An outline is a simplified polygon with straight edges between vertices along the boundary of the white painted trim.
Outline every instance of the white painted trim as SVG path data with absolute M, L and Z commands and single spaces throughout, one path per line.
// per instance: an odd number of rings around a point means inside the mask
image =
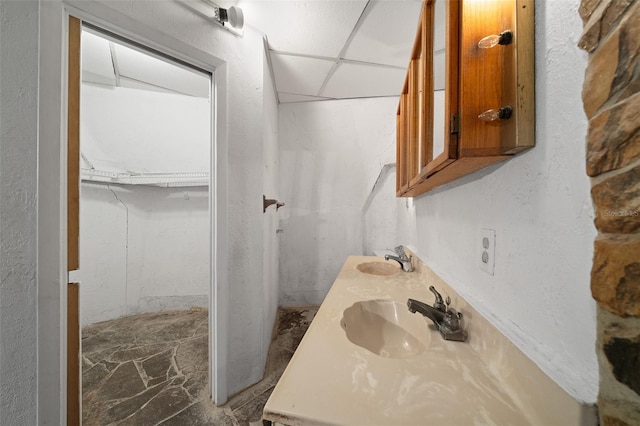
M 67 370 L 66 366 L 67 318 L 67 217 L 66 194 L 66 138 L 67 37 L 68 16 L 60 2 L 49 1 L 40 3 L 40 22 L 38 120 L 38 227 L 37 235 L 38 257 L 37 266 L 38 308 L 38 425 L 66 424 L 66 384 Z
M 215 130 L 214 139 L 211 162 L 217 165 L 215 172 L 211 174 L 210 197 L 211 206 L 210 211 L 214 213 L 213 230 L 212 234 L 217 237 L 211 241 L 211 250 L 214 255 L 211 262 L 213 282 L 210 301 L 209 328 L 211 358 L 209 376 L 216 379 L 210 381 L 212 399 L 216 405 L 221 405 L 227 402 L 228 396 L 227 371 L 228 359 L 229 297 L 228 258 L 228 194 L 227 169 L 228 161 L 227 122 L 227 65 L 217 67 L 212 86 L 215 113 L 212 125 Z
M 68 18 L 69 14 L 98 25 L 105 29 L 211 72 L 213 77 L 214 117 L 216 132 L 212 152 L 212 168 L 217 165 L 210 188 L 212 230 L 218 237 L 211 239 L 212 274 L 211 309 L 210 318 L 216 318 L 211 325 L 211 364 L 216 380 L 211 380 L 212 399 L 219 405 L 227 401 L 227 349 L 228 301 L 226 212 L 227 204 L 226 174 L 227 152 L 226 114 L 227 104 L 226 87 L 227 83 L 225 62 L 212 55 L 138 22 L 97 2 L 71 0 L 41 2 L 40 19 L 40 54 L 38 145 L 38 325 L 38 421 L 40 425 L 66 424 L 66 341 L 67 229 L 66 130 Z

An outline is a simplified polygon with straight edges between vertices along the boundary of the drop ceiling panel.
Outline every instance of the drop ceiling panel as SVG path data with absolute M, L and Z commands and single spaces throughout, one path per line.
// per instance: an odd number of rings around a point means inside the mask
M 83 81 L 114 86 L 115 84 L 115 77 L 110 48 L 108 41 L 93 34 L 86 31 L 82 32 L 81 46 Z
M 324 89 L 320 95 L 325 97 L 346 98 L 387 96 L 397 96 L 400 94 L 407 70 L 396 68 L 364 64 L 348 63 L 340 63 Z
M 412 47 L 418 25 L 422 4 L 420 0 L 410 1 L 372 1 L 367 8 L 361 24 L 355 33 L 342 58 L 361 61 L 406 67 L 409 62 Z
M 338 0 L 296 1 L 269 0 L 263 1 L 247 0 L 238 2 L 239 7 L 243 9 L 246 22 L 267 35 L 270 49 L 285 52 L 337 58 L 343 48 L 367 3 L 361 0 L 342 1 Z
M 194 71 L 189 70 L 154 57 L 140 53 L 136 50 L 120 45 L 114 45 L 117 59 L 117 65 L 120 75 L 128 78 L 171 90 L 177 92 L 193 96 L 204 97 L 208 97 L 210 91 L 209 87 L 210 81 L 208 77 Z
M 292 94 L 315 96 L 321 88 L 323 83 L 334 64 L 334 61 L 303 57 L 271 53 L 271 61 L 275 77 L 277 91 Z

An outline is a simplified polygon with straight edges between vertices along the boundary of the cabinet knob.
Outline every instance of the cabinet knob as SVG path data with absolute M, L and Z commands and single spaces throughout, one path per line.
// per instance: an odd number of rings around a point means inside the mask
M 509 119 L 512 114 L 512 107 L 507 105 L 498 109 L 490 109 L 478 115 L 478 118 L 484 121 L 490 121 L 488 122 L 494 121 L 500 119 Z
M 497 45 L 510 45 L 513 39 L 513 34 L 511 30 L 507 30 L 497 35 L 490 35 L 483 38 L 477 43 L 479 48 L 487 49 L 495 47 Z

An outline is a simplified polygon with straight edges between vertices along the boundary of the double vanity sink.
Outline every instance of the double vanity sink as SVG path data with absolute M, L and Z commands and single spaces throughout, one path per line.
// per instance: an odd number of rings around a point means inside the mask
M 298 348 L 264 408 L 263 418 L 282 425 L 377 425 L 580 424 L 580 406 L 545 375 L 513 345 L 428 268 L 418 261 L 414 272 L 403 272 L 397 263 L 378 257 L 351 256 L 347 260 Z M 466 342 L 445 340 L 431 320 L 408 309 L 407 301 L 412 298 L 432 305 L 435 296 L 428 288 L 432 285 L 451 299 L 451 306 L 462 312 L 464 326 L 469 336 Z

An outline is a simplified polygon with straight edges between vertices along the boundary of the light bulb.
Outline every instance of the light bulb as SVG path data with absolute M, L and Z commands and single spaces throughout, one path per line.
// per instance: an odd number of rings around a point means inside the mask
M 507 119 L 511 117 L 512 113 L 512 106 L 506 106 L 501 108 L 495 109 L 490 109 L 478 115 L 478 118 L 484 121 L 488 121 L 489 122 L 494 121 L 500 119 Z
M 486 49 L 495 47 L 497 45 L 507 45 L 511 43 L 513 38 L 513 34 L 510 30 L 506 30 L 498 35 L 490 35 L 483 38 L 478 42 L 478 47 L 481 48 Z

